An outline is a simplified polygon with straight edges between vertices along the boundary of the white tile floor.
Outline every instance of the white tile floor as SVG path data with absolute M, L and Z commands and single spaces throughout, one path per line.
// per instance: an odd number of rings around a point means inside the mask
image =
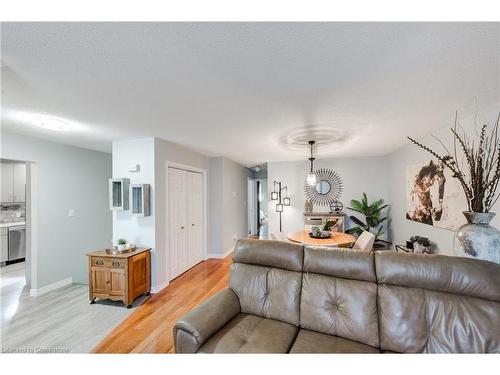
M 136 300 L 133 308 L 127 310 L 121 302 L 103 301 L 90 305 L 88 298 L 88 285 L 73 284 L 38 297 L 29 297 L 29 289 L 26 285 L 24 274 L 25 263 L 23 262 L 0 268 L 0 298 L 1 320 L 0 343 L 2 352 L 51 350 L 57 352 L 87 353 L 133 311 L 142 301 Z

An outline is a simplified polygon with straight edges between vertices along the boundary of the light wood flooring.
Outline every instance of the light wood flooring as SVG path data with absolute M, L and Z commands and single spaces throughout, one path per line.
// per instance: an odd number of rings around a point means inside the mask
M 18 263 L 0 268 L 0 277 L 1 281 L 0 290 L 1 318 L 0 344 L 2 353 L 14 350 L 25 351 L 54 350 L 58 352 L 87 353 L 129 315 L 133 313 L 136 308 L 144 299 L 135 301 L 133 309 L 126 309 L 120 302 L 104 301 L 89 305 L 87 285 L 75 284 L 59 289 L 38 297 L 30 297 L 28 288 L 25 283 L 24 270 L 24 263 Z
M 227 287 L 228 281 L 229 268 L 231 263 L 232 254 L 222 260 L 210 259 L 197 265 L 174 280 L 164 289 L 149 299 L 120 324 L 101 342 L 94 348 L 93 352 L 100 353 L 174 353 L 172 330 L 176 321 L 183 315 L 217 292 Z

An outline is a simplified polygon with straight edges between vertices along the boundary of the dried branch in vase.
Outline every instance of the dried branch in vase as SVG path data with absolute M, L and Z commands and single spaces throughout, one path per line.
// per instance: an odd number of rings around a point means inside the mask
M 500 139 L 499 130 L 500 112 L 490 133 L 488 133 L 488 125 L 482 125 L 478 136 L 479 141 L 472 140 L 472 142 L 462 128 L 461 134 L 458 129 L 458 125 L 457 114 L 455 117 L 455 124 L 451 131 L 454 137 L 453 154 L 449 152 L 445 145 L 437 138 L 436 138 L 443 146 L 446 153 L 441 155 L 431 149 L 423 144 L 410 137 L 407 138 L 417 146 L 425 150 L 442 162 L 452 173 L 452 177 L 458 179 L 461 185 L 467 200 L 469 211 L 476 212 L 489 212 L 500 196 L 497 192 L 500 179 Z M 463 153 L 463 157 L 459 158 L 458 148 Z

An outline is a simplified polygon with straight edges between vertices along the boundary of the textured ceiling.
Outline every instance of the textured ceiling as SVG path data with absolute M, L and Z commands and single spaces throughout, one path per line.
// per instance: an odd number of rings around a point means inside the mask
M 211 156 L 225 156 L 247 165 L 268 161 L 301 159 L 307 157 L 307 150 L 296 146 L 296 140 L 317 136 L 316 127 L 337 139 L 333 147 L 326 147 L 319 156 L 365 156 L 386 154 L 404 144 L 406 135 L 421 136 L 451 123 L 455 109 L 464 115 L 500 101 L 500 23 L 88 23 L 2 23 L 2 121 L 4 129 L 98 150 L 109 151 L 112 140 L 135 137 L 154 136 L 187 146 Z M 61 118 L 75 123 L 73 131 L 59 134 L 36 128 L 26 120 L 26 115 L 40 113 Z

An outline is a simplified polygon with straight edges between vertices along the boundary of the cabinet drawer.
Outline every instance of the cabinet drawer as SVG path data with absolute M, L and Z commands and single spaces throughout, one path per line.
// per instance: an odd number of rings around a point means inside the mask
M 92 257 L 92 266 L 106 267 L 113 268 L 125 268 L 126 263 L 128 259 L 112 258 L 104 258 Z

